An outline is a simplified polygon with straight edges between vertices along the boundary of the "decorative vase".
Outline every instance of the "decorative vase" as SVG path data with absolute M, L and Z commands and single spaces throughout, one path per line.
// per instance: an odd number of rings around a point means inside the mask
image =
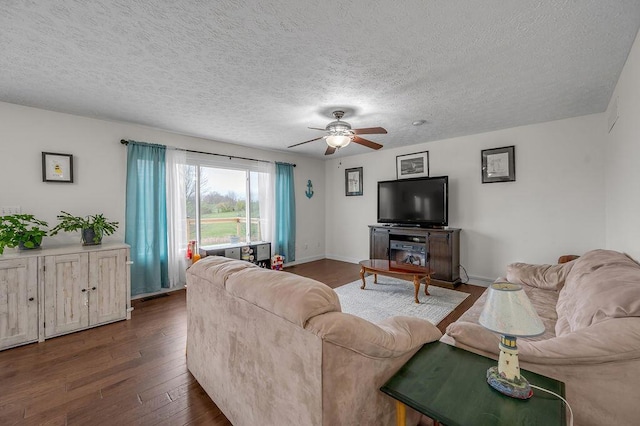
M 22 241 L 20 241 L 18 246 L 19 250 L 31 250 L 40 248 L 40 244 L 39 243 L 35 243 L 33 247 L 26 247 L 24 244 L 26 243 Z
M 93 228 L 85 228 L 87 229 L 82 229 L 82 245 L 97 245 L 101 244 L 102 238 L 101 234 L 100 236 L 99 234 L 96 242 L 96 234 Z

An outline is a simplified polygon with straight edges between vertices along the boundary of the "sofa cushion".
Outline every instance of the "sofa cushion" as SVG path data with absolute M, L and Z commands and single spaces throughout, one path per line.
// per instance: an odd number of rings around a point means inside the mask
M 317 315 L 334 311 L 342 311 L 337 294 L 329 287 L 321 282 L 282 271 L 274 271 L 256 267 L 254 268 L 246 268 L 235 272 L 228 277 L 226 284 L 227 291 L 234 296 L 241 298 L 297 325 L 304 327 L 309 319 Z
M 558 316 L 558 321 L 556 325 L 556 335 L 560 336 L 589 326 L 611 318 L 640 317 L 640 265 L 622 253 L 608 250 L 595 250 L 589 252 L 572 262 L 574 264 L 566 279 L 565 285 L 560 292 L 556 308 Z
M 507 266 L 507 277 L 508 282 L 519 284 L 523 284 L 534 287 L 550 290 L 559 290 L 564 284 L 567 276 L 573 266 L 574 262 L 569 262 L 564 264 L 552 265 L 538 265 L 523 263 L 513 263 Z

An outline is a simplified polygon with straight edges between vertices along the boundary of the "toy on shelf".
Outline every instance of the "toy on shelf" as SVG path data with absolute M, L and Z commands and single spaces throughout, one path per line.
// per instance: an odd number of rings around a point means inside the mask
M 277 255 L 272 256 L 271 259 L 271 269 L 276 270 L 283 270 L 284 256 L 276 254 Z
M 191 263 L 192 264 L 200 260 L 201 256 L 198 249 L 197 243 L 195 240 L 191 240 L 188 244 L 186 253 L 186 257 Z

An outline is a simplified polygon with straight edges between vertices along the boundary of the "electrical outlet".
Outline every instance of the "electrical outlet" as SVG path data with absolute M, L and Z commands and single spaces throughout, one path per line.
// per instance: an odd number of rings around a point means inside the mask
M 21 207 L 19 206 L 9 206 L 5 207 L 0 207 L 0 211 L 2 216 L 17 214 L 21 214 Z

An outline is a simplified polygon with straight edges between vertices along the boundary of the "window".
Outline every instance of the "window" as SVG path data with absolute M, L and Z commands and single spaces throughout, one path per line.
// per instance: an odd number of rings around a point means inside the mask
M 187 239 L 197 241 L 200 247 L 228 243 L 264 241 L 270 241 L 272 222 L 271 206 L 273 198 L 271 165 L 266 163 L 250 164 L 243 163 L 242 160 L 222 160 L 191 156 L 187 160 L 185 174 L 187 225 Z

